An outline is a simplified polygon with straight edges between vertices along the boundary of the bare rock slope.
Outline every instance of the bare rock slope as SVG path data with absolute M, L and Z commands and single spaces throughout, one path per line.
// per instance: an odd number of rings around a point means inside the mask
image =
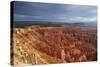
M 75 28 L 69 26 L 63 27 L 43 27 L 35 26 L 31 26 L 27 28 L 14 28 L 13 36 L 12 40 L 12 44 L 11 46 L 13 47 L 11 55 L 12 59 L 11 63 L 14 65 L 18 65 L 31 64 L 52 64 L 59 63 L 76 62 L 89 61 L 96 60 L 96 52 L 97 54 L 96 47 L 96 31 L 93 30 L 76 27 L 73 27 Z

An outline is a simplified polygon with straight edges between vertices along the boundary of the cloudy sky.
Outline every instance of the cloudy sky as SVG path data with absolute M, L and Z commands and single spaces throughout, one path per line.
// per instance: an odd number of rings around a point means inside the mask
M 96 22 L 97 20 L 97 7 L 95 6 L 77 5 L 73 5 L 69 4 L 71 5 L 67 4 L 66 5 L 64 4 L 53 4 L 43 3 L 39 3 L 27 2 L 15 1 L 14 4 L 14 21 L 44 21 L 59 22 Z

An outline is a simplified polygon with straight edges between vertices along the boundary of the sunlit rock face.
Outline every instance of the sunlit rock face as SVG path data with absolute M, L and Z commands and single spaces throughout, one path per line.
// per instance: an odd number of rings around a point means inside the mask
M 73 27 L 74 26 L 67 26 L 67 25 L 63 27 L 48 27 L 34 26 L 35 25 L 24 28 L 15 28 L 13 33 L 12 44 L 13 49 L 12 50 L 11 54 L 12 62 L 10 62 L 14 65 L 18 65 L 31 64 L 49 64 L 62 63 L 79 62 L 88 61 L 92 61 L 96 60 L 96 52 L 97 54 L 96 47 L 97 43 L 96 45 L 97 38 L 96 34 L 96 30 L 94 30 L 82 27 L 83 28 L 81 28 L 77 26 Z

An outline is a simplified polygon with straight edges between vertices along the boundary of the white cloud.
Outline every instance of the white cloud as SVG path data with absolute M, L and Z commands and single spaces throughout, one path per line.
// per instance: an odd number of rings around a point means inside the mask
M 14 14 L 15 17 L 24 18 L 28 18 L 39 19 L 44 17 L 42 16 L 32 16 L 19 14 Z
M 92 10 L 89 12 L 93 13 L 97 13 L 97 10 Z
M 23 18 L 27 16 L 19 14 L 18 14 L 14 14 L 15 17 L 22 17 Z
M 29 16 L 36 19 L 44 18 L 43 17 L 43 16 Z
M 97 21 L 97 17 L 92 16 L 94 17 L 84 17 L 76 16 L 78 17 L 73 17 L 69 19 L 73 21 L 77 21 L 90 22 L 96 22 Z

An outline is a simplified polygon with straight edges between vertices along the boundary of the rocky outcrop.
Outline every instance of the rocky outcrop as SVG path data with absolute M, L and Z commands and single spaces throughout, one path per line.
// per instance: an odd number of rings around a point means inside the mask
M 35 26 L 31 26 L 27 28 L 15 28 L 13 33 L 12 44 L 11 46 L 13 47 L 11 55 L 12 60 L 11 64 L 14 65 L 18 65 L 31 64 L 52 64 L 59 63 L 76 62 L 89 61 L 96 60 L 96 52 L 97 54 L 96 47 L 93 45 L 96 45 L 96 32 L 91 30 L 76 27 L 76 29 L 69 26 L 67 27 L 43 27 Z

